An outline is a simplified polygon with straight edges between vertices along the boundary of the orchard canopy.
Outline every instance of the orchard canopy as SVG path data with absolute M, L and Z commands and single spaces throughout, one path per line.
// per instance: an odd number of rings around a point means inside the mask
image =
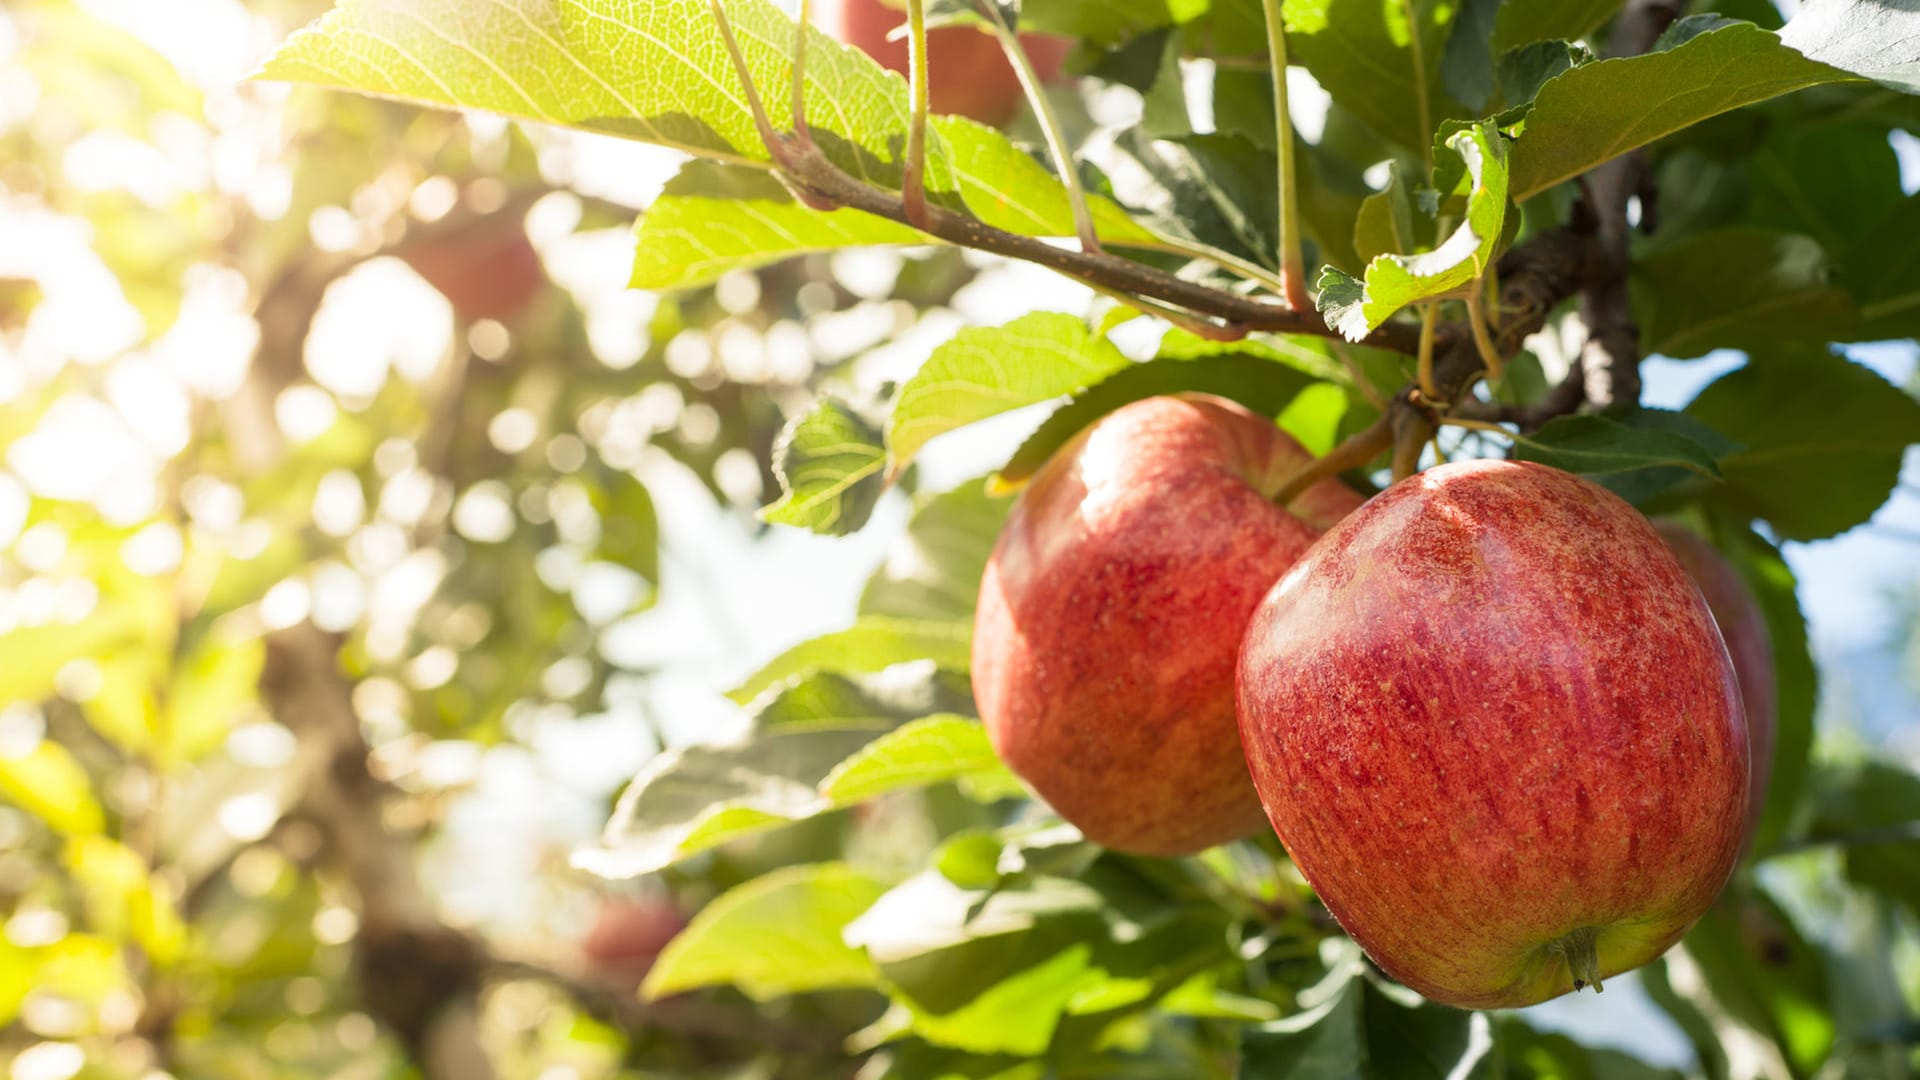
M 1920 3 L 1896 0 L 10 0 L 0 11 L 0 1076 L 7 1080 L 813 1078 L 1455 1078 L 1891 1080 L 1920 1074 Z M 1487 517 L 1446 509 L 1471 551 L 1378 541 L 1411 586 L 1366 664 L 1289 669 L 1335 704 L 1273 716 L 1256 634 L 1287 595 L 1340 596 L 1321 576 L 1388 512 L 1463 475 L 1518 476 L 1607 511 L 1542 539 L 1546 499 Z M 1486 966 L 1496 921 L 1627 898 L 1496 959 L 1526 995 L 1472 997 L 1427 974 Z M 1315 782 L 1260 732 L 1321 723 L 1339 781 Z M 1332 642 L 1363 606 L 1322 599 L 1283 645 Z M 1172 431 L 1210 415 L 1229 463 L 1194 467 Z M 1386 786 L 1360 704 L 1418 684 L 1370 730 L 1400 739 Z M 1426 570 L 1445 563 L 1499 591 L 1498 620 Z M 1662 613 L 1590 655 L 1584 629 Z

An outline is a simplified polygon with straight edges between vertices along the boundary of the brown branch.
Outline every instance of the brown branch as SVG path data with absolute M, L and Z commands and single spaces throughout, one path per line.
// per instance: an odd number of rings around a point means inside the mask
M 1579 368 L 1585 373 L 1584 396 L 1591 404 L 1603 408 L 1617 404 L 1637 404 L 1641 393 L 1639 328 L 1634 316 L 1629 288 L 1631 225 L 1628 218 L 1629 203 L 1647 186 L 1647 157 L 1642 149 L 1596 166 L 1584 179 L 1586 202 L 1595 224 L 1594 275 L 1581 296 L 1580 313 L 1590 335 L 1581 352 Z M 1631 0 L 1616 20 L 1609 42 L 1609 53 L 1615 57 L 1641 54 L 1649 50 L 1668 26 L 1681 14 L 1683 5 L 1673 0 Z
M 359 899 L 360 930 L 354 941 L 355 966 L 362 1002 L 368 1014 L 397 1036 L 429 1080 L 486 1080 L 496 1074 L 478 1039 L 478 996 L 485 949 L 477 939 L 440 921 L 412 860 L 408 840 L 387 830 L 381 812 L 392 790 L 368 770 L 369 749 L 352 702 L 350 683 L 338 667 L 337 640 L 308 624 L 269 634 L 260 693 L 271 711 L 299 739 L 301 809 L 321 830 L 329 860 L 354 889 Z

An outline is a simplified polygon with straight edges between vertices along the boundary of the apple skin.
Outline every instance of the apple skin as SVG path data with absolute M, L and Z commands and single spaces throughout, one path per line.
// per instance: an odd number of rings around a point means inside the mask
M 1064 447 L 1036 476 L 1012 511 L 983 575 L 971 651 L 975 700 L 994 746 L 1007 765 L 1089 839 L 1119 851 L 1164 856 L 1189 854 L 1257 831 L 1263 820 L 1235 734 L 1234 665 L 1240 639 L 1252 608 L 1326 525 L 1359 506 L 1362 498 L 1333 479 L 1315 485 L 1295 503 L 1306 520 L 1270 501 L 1270 495 L 1313 457 L 1273 423 L 1221 398 L 1185 395 L 1145 399 L 1116 410 Z
M 397 253 L 412 269 L 448 299 L 457 316 L 467 323 L 487 318 L 506 323 L 529 308 L 548 284 L 542 262 L 519 219 L 502 215 L 452 230 L 429 232 L 402 245 Z
M 1398 483 L 1326 533 L 1259 605 L 1241 652 L 1238 689 L 1241 734 L 1255 785 L 1281 841 L 1335 918 L 1390 975 L 1437 1002 L 1476 1009 L 1528 1006 L 1643 964 L 1666 950 L 1706 911 L 1730 875 L 1742 843 L 1748 779 L 1747 740 L 1733 670 L 1709 610 L 1681 566 L 1644 517 L 1610 491 L 1540 464 L 1475 460 L 1440 467 Z
M 1024 101 L 1024 90 L 994 35 L 970 26 L 945 26 L 928 30 L 929 106 L 934 113 L 962 115 L 997 128 L 1012 118 Z M 815 6 L 821 28 L 843 43 L 858 47 L 891 70 L 905 74 L 909 71 L 909 48 L 905 37 L 889 41 L 889 34 L 906 21 L 905 11 L 876 0 L 825 0 Z M 1061 36 L 1037 33 L 1020 35 L 1030 61 L 1043 84 L 1057 82 L 1072 40 Z
M 1748 731 L 1751 768 L 1746 831 L 1750 839 L 1763 811 L 1774 757 L 1777 729 L 1777 699 L 1772 645 L 1765 618 L 1753 593 L 1721 553 L 1706 539 L 1674 521 L 1655 521 L 1655 527 L 1702 593 L 1727 646 L 1741 694 Z

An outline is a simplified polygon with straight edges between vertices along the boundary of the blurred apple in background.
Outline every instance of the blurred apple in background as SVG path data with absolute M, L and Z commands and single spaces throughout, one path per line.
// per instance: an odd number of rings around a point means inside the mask
M 589 974 L 611 984 L 637 987 L 653 965 L 662 949 L 687 925 L 687 917 L 672 901 L 664 897 L 610 898 L 603 902 L 590 929 L 580 944 L 581 958 Z
M 961 115 L 992 126 L 1003 125 L 1017 113 L 1024 95 L 1018 78 L 993 34 L 972 26 L 946 26 L 929 30 L 930 109 L 936 113 Z M 903 7 L 892 7 L 878 0 L 824 0 L 816 6 L 820 28 L 841 41 L 860 48 L 889 69 L 905 74 L 909 69 L 909 47 L 904 35 L 889 41 L 889 34 L 907 20 Z M 1028 33 L 1020 37 L 1037 75 L 1044 84 L 1060 81 L 1064 59 L 1072 40 L 1056 35 Z
M 423 230 L 420 236 L 405 241 L 397 255 L 448 299 L 458 317 L 466 323 L 486 319 L 507 323 L 530 307 L 548 283 L 541 261 L 518 216 L 504 214 L 480 219 L 456 228 Z
M 1730 655 L 1745 709 L 1751 764 L 1747 826 L 1750 837 L 1763 809 L 1774 756 L 1778 712 L 1772 645 L 1765 618 L 1754 595 L 1732 566 L 1708 540 L 1674 521 L 1656 521 L 1656 528 L 1700 590 L 1717 623 Z

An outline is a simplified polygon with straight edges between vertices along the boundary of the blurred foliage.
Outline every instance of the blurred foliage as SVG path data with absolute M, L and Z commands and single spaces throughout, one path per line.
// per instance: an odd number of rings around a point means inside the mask
M 1014 489 L 1086 424 L 1142 396 L 1198 390 L 1241 400 L 1319 451 L 1371 422 L 1409 374 L 1401 356 L 1319 339 L 1260 336 L 1221 344 L 1178 329 L 1131 348 L 1132 312 L 1112 304 L 979 320 L 986 263 L 951 249 L 840 250 L 920 239 L 900 225 L 821 214 L 755 169 L 764 151 L 731 97 L 677 116 L 685 58 L 644 54 L 667 73 L 624 113 L 592 111 L 607 80 L 559 65 L 520 31 L 498 57 L 460 52 L 415 19 L 429 65 L 389 86 L 365 55 L 313 34 L 280 55 L 278 74 L 561 120 L 595 135 L 239 78 L 327 4 L 317 0 L 202 0 L 182 6 L 18 0 L 0 12 L 0 1056 L 13 1078 L 403 1076 L 629 1077 L 1654 1077 L 1674 1074 L 1525 1014 L 1470 1015 L 1423 1002 L 1379 976 L 1331 921 L 1271 836 L 1172 861 L 1101 851 L 1029 799 L 985 743 L 966 682 L 974 591 Z M 1717 908 L 1641 981 L 1693 1050 L 1689 1077 L 1905 1077 L 1920 1068 L 1920 793 L 1912 763 L 1814 735 L 1817 676 L 1781 540 L 1824 539 L 1867 522 L 1892 494 L 1920 424 L 1913 396 L 1829 347 L 1914 334 L 1916 195 L 1903 191 L 1889 134 L 1920 129 L 1900 68 L 1842 81 L 1755 28 L 1690 21 L 1655 56 L 1589 67 L 1617 3 L 1368 4 L 1287 2 L 1297 59 L 1334 100 L 1300 167 L 1305 228 L 1335 290 L 1367 326 L 1478 279 L 1499 248 L 1562 223 L 1574 185 L 1549 186 L 1619 150 L 1608 107 L 1646 105 L 1662 224 L 1636 240 L 1636 297 L 1649 344 L 1681 357 L 1737 346 L 1750 358 L 1688 407 L 1556 420 L 1512 447 L 1704 525 L 1758 595 L 1774 640 L 1783 717 L 1770 807 L 1749 860 Z M 1221 266 L 1276 267 L 1273 119 L 1253 0 L 1027 0 L 1027 26 L 1076 34 L 1079 83 L 1051 95 L 1085 143 L 1101 234 L 1138 257 L 1219 282 Z M 660 710 L 676 650 L 633 638 L 698 632 L 646 619 L 673 590 L 711 608 L 782 527 L 845 535 L 875 522 L 886 551 L 838 630 L 794 645 L 733 689 L 737 727 L 689 734 Z M 1070 233 L 1067 201 L 1026 118 L 1005 135 L 956 118 L 936 124 L 935 196 L 1017 232 Z M 882 169 L 902 129 L 904 88 L 852 53 L 830 53 L 815 117 L 849 167 Z M 972 481 L 922 489 L 923 450 L 960 427 L 1049 401 L 1059 408 Z M 1538 402 L 1567 366 L 1546 335 L 1510 364 L 1498 401 Z M 704 49 L 706 4 L 630 5 Z M 513 101 L 484 68 L 547 73 L 552 101 Z M 727 159 L 616 156 L 607 131 Z M 728 5 L 771 42 L 793 33 L 770 4 Z M 1708 54 L 1730 65 L 1723 96 L 1673 94 L 1672 77 L 1718 85 Z M 1212 82 L 1178 78 L 1180 58 L 1219 58 Z M 1777 27 L 1769 5 L 1697 5 Z M 777 74 L 784 54 L 757 43 L 749 66 Z M 481 34 L 517 7 L 475 5 Z M 1450 453 L 1505 452 L 1470 433 Z

